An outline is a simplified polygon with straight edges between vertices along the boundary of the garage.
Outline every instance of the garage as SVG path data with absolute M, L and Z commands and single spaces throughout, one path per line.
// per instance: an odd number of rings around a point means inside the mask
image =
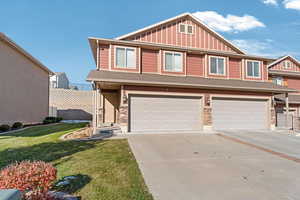
M 167 96 L 145 95 L 129 95 L 129 132 L 148 132 L 181 131 L 197 131 L 202 130 L 202 104 L 201 97 L 179 96 Z
M 268 100 L 248 99 L 243 99 L 221 98 L 212 98 L 212 125 L 215 130 L 234 129 L 268 129 Z

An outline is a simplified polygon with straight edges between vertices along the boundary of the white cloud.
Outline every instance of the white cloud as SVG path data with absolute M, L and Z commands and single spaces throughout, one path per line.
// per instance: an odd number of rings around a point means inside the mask
M 278 4 L 277 0 L 263 0 L 262 2 L 265 4 L 269 5 L 278 6 Z
M 263 41 L 252 39 L 247 40 L 241 39 L 237 39 L 230 41 L 234 44 L 249 54 L 254 55 L 263 56 L 272 58 L 276 58 L 280 56 L 287 55 L 299 56 L 299 54 L 298 52 L 286 51 L 282 49 L 274 47 L 274 41 L 270 39 L 262 40 Z
M 283 3 L 286 9 L 291 9 L 300 10 L 300 0 L 284 0 Z
M 201 12 L 197 12 L 193 13 L 194 16 L 198 18 L 205 23 L 214 30 L 224 32 L 235 32 L 233 33 L 245 31 L 259 27 L 265 27 L 264 23 L 261 22 L 253 16 L 248 15 L 240 16 L 230 15 L 230 14 L 225 17 L 221 15 L 214 11 L 205 11 Z

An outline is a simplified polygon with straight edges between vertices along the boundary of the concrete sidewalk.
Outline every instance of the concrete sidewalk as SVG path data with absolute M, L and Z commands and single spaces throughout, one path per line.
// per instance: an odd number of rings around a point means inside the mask
M 184 134 L 172 134 L 156 135 L 136 135 L 128 136 L 130 145 L 140 167 L 146 182 L 151 192 L 156 200 L 254 200 L 295 200 L 299 199 L 300 193 L 300 164 L 259 150 L 254 148 L 225 139 L 216 135 Z

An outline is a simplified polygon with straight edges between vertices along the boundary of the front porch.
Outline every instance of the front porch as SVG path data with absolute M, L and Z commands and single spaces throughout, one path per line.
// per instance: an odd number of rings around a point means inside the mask
M 127 123 L 128 119 L 127 114 L 128 110 L 127 99 L 125 95 L 121 92 L 124 91 L 121 85 L 113 83 L 108 83 L 94 82 L 94 108 L 93 127 L 95 127 L 95 134 L 99 133 L 102 131 L 106 132 L 109 128 L 112 130 L 116 130 L 118 126 L 123 132 L 127 132 Z

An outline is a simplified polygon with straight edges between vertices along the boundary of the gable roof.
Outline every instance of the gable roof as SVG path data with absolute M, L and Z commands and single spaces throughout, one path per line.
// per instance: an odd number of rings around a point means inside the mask
M 14 42 L 14 41 L 7 37 L 4 33 L 0 32 L 0 40 L 4 41 L 4 42 L 17 51 L 17 52 L 21 54 L 27 58 L 39 67 L 48 73 L 48 74 L 53 75 L 54 73 L 39 61 L 27 52 L 21 47 Z
M 238 52 L 242 54 L 247 54 L 235 45 L 226 39 L 221 35 L 215 31 L 199 19 L 190 13 L 187 12 L 171 18 L 162 21 L 146 27 L 132 32 L 124 35 L 122 35 L 114 39 L 119 40 L 123 40 L 129 37 L 134 35 L 145 31 L 161 25 L 172 21 L 178 19 L 185 17 L 189 17 L 191 18 L 201 26 L 203 27 L 214 35 L 218 38 L 225 42 L 225 43 Z
M 276 60 L 268 65 L 268 68 L 270 68 L 275 65 L 283 61 L 288 58 L 292 59 L 292 60 L 298 64 L 300 67 L 300 63 L 297 59 L 290 55 L 285 55 L 287 56 L 280 57 Z

